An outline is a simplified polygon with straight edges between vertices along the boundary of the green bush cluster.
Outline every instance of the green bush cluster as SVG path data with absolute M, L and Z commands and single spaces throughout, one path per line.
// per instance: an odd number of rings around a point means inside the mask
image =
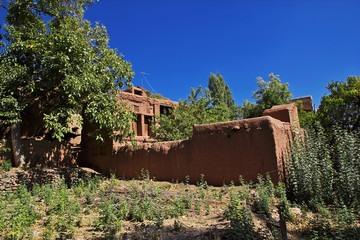
M 239 240 L 244 239 L 256 239 L 256 233 L 254 224 L 253 215 L 251 211 L 251 207 L 247 204 L 243 194 L 241 192 L 230 192 L 230 201 L 224 214 L 230 221 L 230 229 L 227 233 L 227 239 L 235 239 Z
M 289 175 L 288 182 L 288 187 L 291 199 L 300 204 L 305 204 L 315 210 L 324 204 L 338 204 L 342 202 L 349 207 L 360 208 L 360 163 L 359 159 L 360 153 L 360 141 L 357 133 L 344 130 L 337 128 L 333 129 L 331 133 L 325 134 L 321 127 L 317 127 L 308 131 L 305 141 L 301 141 L 295 140 L 293 143 L 288 171 Z
M 11 160 L 0 156 L 0 160 L 1 164 L 0 172 L 2 171 L 6 172 L 10 170 L 12 167 L 12 165 Z M 0 139 L 0 154 L 3 153 L 8 152 L 12 149 L 5 147 L 6 143 L 6 139 L 2 139 L 1 141 Z
M 259 213 L 265 214 L 267 217 L 271 217 L 270 206 L 271 205 L 271 201 L 274 197 L 275 189 L 273 184 L 268 174 L 265 182 L 263 178 L 263 177 L 259 175 L 258 178 L 258 182 L 256 185 L 257 195 L 255 199 L 254 204 L 255 210 Z

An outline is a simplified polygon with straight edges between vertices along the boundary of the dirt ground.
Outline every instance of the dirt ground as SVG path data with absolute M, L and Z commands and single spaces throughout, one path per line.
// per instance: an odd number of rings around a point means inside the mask
M 152 187 L 166 189 L 160 194 L 164 197 L 169 198 L 174 198 L 178 197 L 180 193 L 186 193 L 191 197 L 192 207 L 185 210 L 184 214 L 174 218 L 164 219 L 160 226 L 154 221 L 144 220 L 143 222 L 127 221 L 123 221 L 121 230 L 112 237 L 115 239 L 175 239 L 179 240 L 192 239 L 210 239 L 214 240 L 227 239 L 231 239 L 226 235 L 230 228 L 230 221 L 223 216 L 228 206 L 230 199 L 230 186 L 217 187 L 207 186 L 204 192 L 204 197 L 199 199 L 195 196 L 190 196 L 198 191 L 199 186 L 181 183 L 161 182 L 149 180 L 123 180 L 115 179 L 115 185 L 111 188 L 112 194 L 122 195 L 126 196 L 129 192 L 129 184 L 136 184 L 140 186 L 150 183 Z M 0 173 L 0 190 L 3 194 L 7 191 L 13 191 L 23 181 L 30 187 L 36 183 L 41 184 L 58 181 L 63 179 L 70 183 L 74 177 L 78 177 L 82 175 L 95 175 L 99 174 L 90 169 L 83 168 L 76 171 L 69 169 L 36 169 L 22 170 L 13 168 L 10 172 L 6 172 Z M 271 217 L 269 218 L 255 212 L 252 212 L 255 229 L 255 231 L 259 233 L 260 239 L 281 239 L 279 220 L 279 215 L 276 208 L 272 205 L 271 210 Z M 73 239 L 103 239 L 107 236 L 102 232 L 95 229 L 93 223 L 94 219 L 99 217 L 99 212 L 91 212 L 82 216 L 81 224 L 76 229 Z M 289 239 L 302 239 L 300 232 L 306 225 L 306 220 L 302 219 L 300 209 L 296 208 L 292 208 L 291 210 L 295 217 L 295 222 L 287 224 L 288 236 Z M 34 239 L 41 239 L 41 233 L 45 230 L 41 224 L 35 225 L 32 228 Z M 105 178 L 103 185 L 109 185 L 111 180 Z M 233 190 L 238 191 L 239 187 L 232 186 Z M 94 202 L 102 200 L 95 198 Z M 253 195 L 257 193 L 252 192 Z

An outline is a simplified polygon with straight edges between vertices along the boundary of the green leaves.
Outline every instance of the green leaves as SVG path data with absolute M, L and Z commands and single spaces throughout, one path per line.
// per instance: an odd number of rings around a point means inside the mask
M 191 93 L 186 100 L 179 102 L 179 106 L 175 109 L 171 110 L 168 115 L 162 115 L 157 118 L 158 128 L 154 123 L 153 126 L 154 131 L 153 136 L 158 140 L 164 141 L 175 140 L 182 140 L 191 138 L 193 130 L 193 125 L 228 121 L 232 120 L 233 113 L 223 101 L 215 105 L 211 105 L 214 100 L 211 96 L 211 92 L 208 88 L 203 89 L 201 86 L 198 88 L 192 88 Z
M 124 133 L 123 128 L 118 122 L 124 123 L 129 120 L 130 114 L 126 114 L 117 105 L 116 94 L 118 90 L 126 85 L 130 86 L 134 74 L 131 68 L 131 64 L 123 59 L 116 49 L 110 49 L 108 44 L 109 40 L 105 27 L 97 24 L 94 26 L 88 21 L 83 18 L 86 8 L 92 4 L 92 0 L 73 1 L 41 0 L 16 0 L 9 2 L 9 8 L 4 35 L 7 41 L 1 52 L 0 63 L 1 80 L 0 85 L 0 106 L 3 114 L 7 112 L 7 124 L 22 117 L 27 122 L 26 116 L 34 117 L 32 112 L 34 108 L 39 109 L 37 118 L 49 129 L 53 136 L 60 141 L 68 131 L 68 119 L 74 114 L 79 114 L 87 118 L 92 125 L 103 127 L 110 136 L 114 136 L 113 132 L 117 131 L 117 137 Z M 94 134 L 99 140 L 103 137 L 100 131 Z M 6 116 L 0 116 L 0 120 L 5 121 Z
M 191 138 L 193 130 L 193 125 L 198 124 L 203 124 L 228 121 L 238 119 L 239 107 L 236 106 L 231 94 L 229 87 L 225 82 L 223 77 L 217 71 L 216 75 L 211 72 L 209 79 L 209 89 L 201 86 L 198 88 L 192 88 L 189 96 L 183 101 L 180 100 L 179 105 L 176 109 L 172 109 L 167 115 L 162 115 L 157 117 L 157 124 L 153 123 L 154 134 L 153 132 L 153 137 L 160 141 L 179 140 L 187 139 Z
M 360 77 L 353 76 L 349 76 L 346 81 L 339 82 L 337 81 L 333 81 L 328 84 L 327 88 L 331 95 L 326 95 L 322 97 L 318 113 L 321 124 L 327 129 L 334 126 L 338 125 L 345 129 L 350 130 L 355 130 L 359 129 L 360 125 Z
M 241 118 L 248 118 L 261 116 L 263 111 L 270 108 L 275 105 L 287 104 L 292 96 L 292 93 L 288 89 L 288 83 L 281 83 L 279 76 L 272 73 L 270 73 L 267 82 L 260 77 L 256 78 L 257 82 L 258 89 L 253 93 L 253 97 L 256 101 L 256 105 L 246 100 L 244 101 L 243 106 L 240 112 Z

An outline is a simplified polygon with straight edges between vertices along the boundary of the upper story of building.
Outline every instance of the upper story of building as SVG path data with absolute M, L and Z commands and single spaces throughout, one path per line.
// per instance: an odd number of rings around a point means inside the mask
M 312 96 L 308 95 L 310 96 L 305 96 L 296 98 L 292 98 L 290 101 L 293 103 L 295 103 L 299 101 L 303 102 L 302 103 L 302 110 L 309 111 L 313 111 L 315 110 L 315 106 L 313 104 L 313 100 Z
M 162 98 L 157 98 L 151 97 L 152 95 L 149 97 L 146 89 L 139 87 L 132 87 L 119 92 L 117 96 L 119 101 L 119 102 L 128 104 L 135 115 L 135 119 L 132 122 L 131 129 L 135 134 L 135 141 L 149 141 L 152 133 L 151 127 L 153 122 L 155 122 L 155 117 L 163 114 L 167 114 L 171 108 L 175 108 L 178 106 L 178 102 L 171 101 L 170 99 L 161 97 Z

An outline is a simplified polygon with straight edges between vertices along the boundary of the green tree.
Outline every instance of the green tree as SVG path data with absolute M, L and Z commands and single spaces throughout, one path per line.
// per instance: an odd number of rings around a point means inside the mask
M 303 110 L 303 105 L 301 101 L 297 101 L 296 104 L 297 104 L 300 127 L 308 130 L 312 129 L 317 128 L 320 123 L 319 121 L 316 113 L 312 111 L 307 111 Z
M 254 103 L 247 100 L 245 100 L 240 108 L 239 118 L 241 119 L 245 119 L 250 118 L 257 117 L 262 115 L 262 112 L 259 106 Z
M 212 100 L 212 105 L 215 106 L 221 106 L 229 111 L 231 121 L 232 120 L 234 120 L 238 118 L 238 113 L 239 109 L 236 105 L 235 107 L 235 102 L 232 96 L 232 94 L 229 87 L 225 82 L 223 77 L 218 71 L 216 74 L 210 73 L 209 82 L 208 81 L 208 86 Z
M 252 98 L 256 100 L 256 104 L 253 104 L 246 100 L 243 105 L 241 111 L 241 118 L 248 118 L 261 116 L 263 111 L 270 108 L 275 105 L 279 105 L 288 103 L 292 96 L 292 93 L 288 89 L 288 83 L 281 83 L 279 76 L 272 73 L 270 73 L 267 82 L 260 77 L 256 78 L 258 88 L 253 94 Z
M 326 95 L 322 97 L 319 108 L 318 112 L 318 116 L 323 126 L 328 129 L 337 125 L 345 129 L 350 131 L 354 130 L 358 130 L 360 126 L 360 77 L 353 76 L 349 76 L 346 81 L 333 81 L 326 87 L 329 91 L 331 95 Z
M 84 18 L 84 12 L 93 2 L 93 0 L 80 0 L 76 1 L 60 0 L 13 0 L 8 3 L 7 8 L 6 24 L 3 33 L 5 41 L 1 43 L 0 64 L 0 113 L 0 120 L 2 124 L 10 124 L 21 120 L 25 122 L 35 117 L 37 111 L 41 125 L 49 129 L 54 137 L 61 141 L 71 129 L 67 127 L 69 123 L 76 121 L 81 124 L 84 118 L 91 124 L 107 131 L 113 137 L 119 139 L 128 132 L 130 113 L 117 103 L 116 94 L 119 88 L 125 85 L 131 85 L 133 74 L 130 63 L 124 60 L 116 49 L 111 49 L 108 44 L 109 40 L 105 27 L 98 24 L 93 25 Z M 101 131 L 93 133 L 98 139 L 102 139 Z
M 210 90 L 206 88 L 204 90 L 201 86 L 198 88 L 192 88 L 189 96 L 184 101 L 180 100 L 179 105 L 176 109 L 172 109 L 168 115 L 162 115 L 157 117 L 157 125 L 153 124 L 154 131 L 153 136 L 156 139 L 161 141 L 182 140 L 191 138 L 193 130 L 193 125 L 229 121 L 230 119 L 230 115 L 228 109 L 223 104 L 212 106 L 212 99 Z
M 184 101 L 180 100 L 179 105 L 176 109 L 174 109 L 167 115 L 162 115 L 157 117 L 157 122 L 153 124 L 153 137 L 158 140 L 163 141 L 187 139 L 191 138 L 193 130 L 193 125 L 198 124 L 203 124 L 229 121 L 238 119 L 239 113 L 239 107 L 235 105 L 229 86 L 225 82 L 223 78 L 218 71 L 216 74 L 210 73 L 208 88 L 204 89 L 201 85 L 199 88 L 192 88 L 189 96 Z

